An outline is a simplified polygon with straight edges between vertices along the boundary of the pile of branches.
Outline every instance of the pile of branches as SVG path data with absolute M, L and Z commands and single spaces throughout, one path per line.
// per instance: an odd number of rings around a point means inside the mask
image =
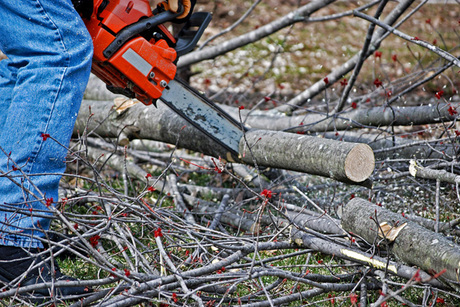
M 149 141 L 133 142 L 125 147 L 93 137 L 86 137 L 73 145 L 68 174 L 62 184 L 61 199 L 56 210 L 48 248 L 43 255 L 60 259 L 61 266 L 69 274 L 79 274 L 81 280 L 77 282 L 56 282 L 54 286 L 80 284 L 92 290 L 69 306 L 131 306 L 143 303 L 196 306 L 240 305 L 249 306 L 276 306 L 292 303 L 296 305 L 346 303 L 379 306 L 388 302 L 413 305 L 445 301 L 453 303 L 458 302 L 456 271 L 460 254 L 455 242 L 460 232 L 457 221 L 438 223 L 411 213 L 396 214 L 374 203 L 384 198 L 377 195 L 394 190 L 387 184 L 404 186 L 403 180 L 393 179 L 378 180 L 384 171 L 379 171 L 373 176 L 375 188 L 371 190 L 361 186 L 352 186 L 329 179 L 276 169 L 255 170 L 240 164 L 226 164 L 221 160 Z M 0 297 L 20 300 L 25 292 L 51 285 L 37 285 L 3 290 Z M 51 296 L 45 304 L 61 302 Z M 370 196 L 371 202 L 358 197 Z

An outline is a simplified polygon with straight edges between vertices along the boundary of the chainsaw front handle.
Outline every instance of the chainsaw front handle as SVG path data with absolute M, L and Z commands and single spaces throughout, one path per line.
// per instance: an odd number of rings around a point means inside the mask
M 152 29 L 164 23 L 169 22 L 175 19 L 182 14 L 183 8 L 182 6 L 180 11 L 176 13 L 169 11 L 165 11 L 151 17 L 146 18 L 141 20 L 122 29 L 116 36 L 116 37 L 103 52 L 104 57 L 108 59 L 114 54 L 129 40 L 143 32 L 143 31 Z

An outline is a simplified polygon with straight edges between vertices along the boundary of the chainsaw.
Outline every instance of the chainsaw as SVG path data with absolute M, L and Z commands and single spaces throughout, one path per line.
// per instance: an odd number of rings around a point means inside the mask
M 160 100 L 197 128 L 226 149 L 230 155 L 224 158 L 238 160 L 238 147 L 245 128 L 229 115 L 204 96 L 176 77 L 177 68 L 176 64 L 179 57 L 193 50 L 212 18 L 211 14 L 206 12 L 198 12 L 191 14 L 177 35 L 172 35 L 164 24 L 168 22 L 174 22 L 182 12 L 174 13 L 168 10 L 161 10 L 161 6 L 152 10 L 148 0 L 72 0 L 75 7 L 82 17 L 93 40 L 94 52 L 92 63 L 92 73 L 106 83 L 108 89 L 114 93 L 137 99 L 146 105 L 156 105 L 156 101 Z

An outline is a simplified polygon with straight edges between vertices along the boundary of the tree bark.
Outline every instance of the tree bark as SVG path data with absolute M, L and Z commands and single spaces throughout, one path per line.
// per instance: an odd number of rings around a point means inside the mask
M 446 269 L 441 278 L 458 284 L 460 269 L 460 247 L 442 235 L 428 230 L 417 224 L 406 219 L 401 215 L 392 212 L 360 198 L 354 198 L 344 207 L 342 217 L 342 227 L 346 230 L 355 234 L 370 242 L 377 242 L 384 239 L 378 236 L 379 226 L 383 221 L 395 227 L 407 223 L 392 242 L 388 242 L 394 255 L 409 265 L 415 265 L 428 272 L 437 273 L 441 272 Z
M 288 116 L 284 113 L 273 110 L 268 111 L 256 110 L 252 111 L 244 110 L 238 110 L 237 108 L 224 105 L 218 105 L 237 120 L 241 111 L 242 119 L 246 125 L 254 129 L 275 130 L 284 130 L 296 127 L 313 132 L 336 131 L 369 126 L 387 126 L 394 125 L 404 126 L 421 125 L 454 121 L 457 115 L 449 113 L 449 106 L 460 107 L 457 101 L 450 104 L 441 103 L 431 105 L 412 107 L 394 107 L 390 108 L 380 107 L 368 109 L 362 108 L 341 114 L 337 117 L 327 117 L 326 115 L 309 113 L 304 115 Z M 322 134 L 325 138 L 354 143 L 364 143 L 369 145 L 374 151 L 375 158 L 382 160 L 388 157 L 398 159 L 424 159 L 428 158 L 435 159 L 444 159 L 448 156 L 455 156 L 459 146 L 446 143 L 428 146 L 424 143 L 417 142 L 397 137 L 386 137 L 382 135 L 371 135 L 347 131 L 338 135 L 331 133 Z M 110 100 L 118 96 L 111 93 L 105 89 L 105 85 L 93 75 L 85 92 L 85 98 L 89 100 Z M 159 105 L 159 113 L 163 113 L 163 106 Z M 183 120 L 184 125 L 188 124 Z
M 180 147 L 189 149 L 209 155 L 217 157 L 227 157 L 227 150 L 213 141 L 174 112 L 161 102 L 158 102 L 157 108 L 150 106 L 146 106 L 141 103 L 135 105 L 119 114 L 114 109 L 113 101 L 92 101 L 84 100 L 81 106 L 74 130 L 74 134 L 80 134 L 85 131 L 104 137 L 130 139 L 145 139 L 154 140 L 176 145 Z
M 250 164 L 256 164 L 260 166 L 272 166 L 276 165 L 277 168 L 289 169 L 323 176 L 333 178 L 340 181 L 363 182 L 371 175 L 374 169 L 374 156 L 372 150 L 368 145 L 333 141 L 321 138 L 289 133 L 275 131 L 255 130 L 246 133 L 245 137 L 240 142 L 239 151 L 243 161 Z
M 368 253 L 362 251 L 354 247 L 345 246 L 307 233 L 292 226 L 290 234 L 290 237 L 293 242 L 300 246 L 312 249 L 319 252 L 343 259 L 369 266 L 381 270 L 386 270 L 392 274 L 402 277 L 406 279 L 410 279 L 417 273 L 417 269 L 409 266 L 392 261 L 387 261 L 387 259 Z M 425 271 L 420 271 L 419 274 L 422 280 L 430 284 L 440 288 L 445 288 L 438 280 L 430 280 L 430 276 Z
M 388 107 L 360 108 L 352 111 L 330 116 L 323 114 L 308 113 L 303 115 L 287 116 L 283 113 L 274 111 L 241 111 L 242 117 L 246 124 L 253 128 L 275 130 L 283 130 L 297 128 L 293 131 L 299 130 L 313 132 L 336 131 L 345 130 L 355 128 L 362 128 L 368 126 L 406 126 L 432 124 L 436 123 L 453 121 L 457 116 L 449 112 L 450 107 L 458 107 L 458 104 L 449 104 L 441 103 L 439 104 L 410 107 L 399 107 L 401 106 Z M 223 107 L 226 111 L 234 117 L 238 119 L 238 110 L 233 107 Z
M 106 84 L 96 76 L 93 74 L 91 74 L 84 94 L 84 99 L 89 100 L 111 100 L 121 96 L 111 92 L 106 88 Z
M 327 217 L 323 215 L 318 214 L 312 215 L 308 213 L 289 211 L 286 214 L 295 224 L 324 234 L 329 234 L 342 235 L 346 233 L 340 226 L 340 221 L 331 217 Z
M 426 168 L 417 164 L 415 160 L 411 160 L 410 163 L 409 170 L 410 174 L 414 177 L 435 180 L 439 180 L 445 182 L 456 184 L 460 183 L 460 176 L 456 174 L 448 172 L 444 170 L 439 170 Z
M 241 229 L 241 230 L 250 234 L 258 234 L 261 229 L 260 224 L 255 221 L 241 216 L 229 210 L 224 211 L 220 219 L 223 224 L 227 224 L 236 229 Z M 194 197 L 189 195 L 184 195 L 184 197 L 188 203 L 192 207 L 192 211 L 196 213 L 201 215 L 205 214 L 213 216 L 217 214 L 218 210 L 218 206 L 216 203 L 210 202 L 200 199 Z
M 418 141 L 410 140 L 395 136 L 396 137 L 372 134 L 367 134 L 351 131 L 347 131 L 342 133 L 336 134 L 332 132 L 323 134 L 325 138 L 349 142 L 364 143 L 369 145 L 374 151 L 375 156 L 377 160 L 394 159 L 435 159 L 450 160 L 456 156 L 456 152 L 460 149 L 458 144 L 450 144 L 449 140 L 427 141 Z
M 240 139 L 240 159 L 248 164 L 287 169 L 329 177 L 346 182 L 357 183 L 363 182 L 371 175 L 374 168 L 374 157 L 371 148 L 364 144 L 357 144 L 341 142 L 289 133 L 273 131 L 255 130 L 247 133 L 245 138 Z M 114 110 L 112 102 L 92 101 L 83 101 L 74 130 L 75 134 L 94 133 L 104 137 L 130 139 L 138 138 L 154 140 L 172 144 L 216 157 L 228 158 L 227 150 L 216 143 L 160 102 L 156 108 L 139 103 L 124 111 L 119 114 Z

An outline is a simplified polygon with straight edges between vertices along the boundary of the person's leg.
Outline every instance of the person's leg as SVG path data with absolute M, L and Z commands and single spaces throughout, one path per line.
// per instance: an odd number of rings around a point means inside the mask
M 60 175 L 65 169 L 64 158 L 70 137 L 90 71 L 92 52 L 92 44 L 91 39 L 81 19 L 74 10 L 70 0 L 31 0 L 15 2 L 0 0 L 0 49 L 8 56 L 7 60 L 0 61 L 0 246 L 0 280 L 12 285 L 20 281 L 22 286 L 54 280 L 75 280 L 61 274 L 57 266 L 52 270 L 51 262 L 46 259 L 46 253 L 39 257 L 32 253 L 42 246 L 41 240 L 50 223 L 48 217 L 51 213 L 47 206 L 58 200 L 57 192 Z M 84 287 L 65 287 L 57 290 L 52 296 L 63 296 L 87 293 Z M 43 289 L 31 294 L 33 298 L 49 295 L 49 289 Z M 38 269 L 30 270 L 33 264 L 39 264 Z
M 16 81 L 16 77 L 17 69 L 10 64 L 12 64 L 8 59 L 0 60 L 0 131 L 2 131 L 4 123 L 7 117 L 7 111 L 9 108 L 13 91 Z M 1 48 L 1 42 L 0 44 L 0 50 Z
M 0 97 L 0 245 L 33 248 L 42 248 L 41 238 L 49 227 L 50 221 L 46 216 L 51 214 L 48 207 L 58 200 L 58 184 L 65 167 L 64 161 L 67 151 L 64 146 L 68 145 L 90 71 L 92 54 L 92 41 L 80 17 L 73 8 L 71 0 L 40 0 L 14 1 L 0 0 L 0 48 L 8 57 L 5 63 L 0 63 L 0 93 L 8 93 Z

